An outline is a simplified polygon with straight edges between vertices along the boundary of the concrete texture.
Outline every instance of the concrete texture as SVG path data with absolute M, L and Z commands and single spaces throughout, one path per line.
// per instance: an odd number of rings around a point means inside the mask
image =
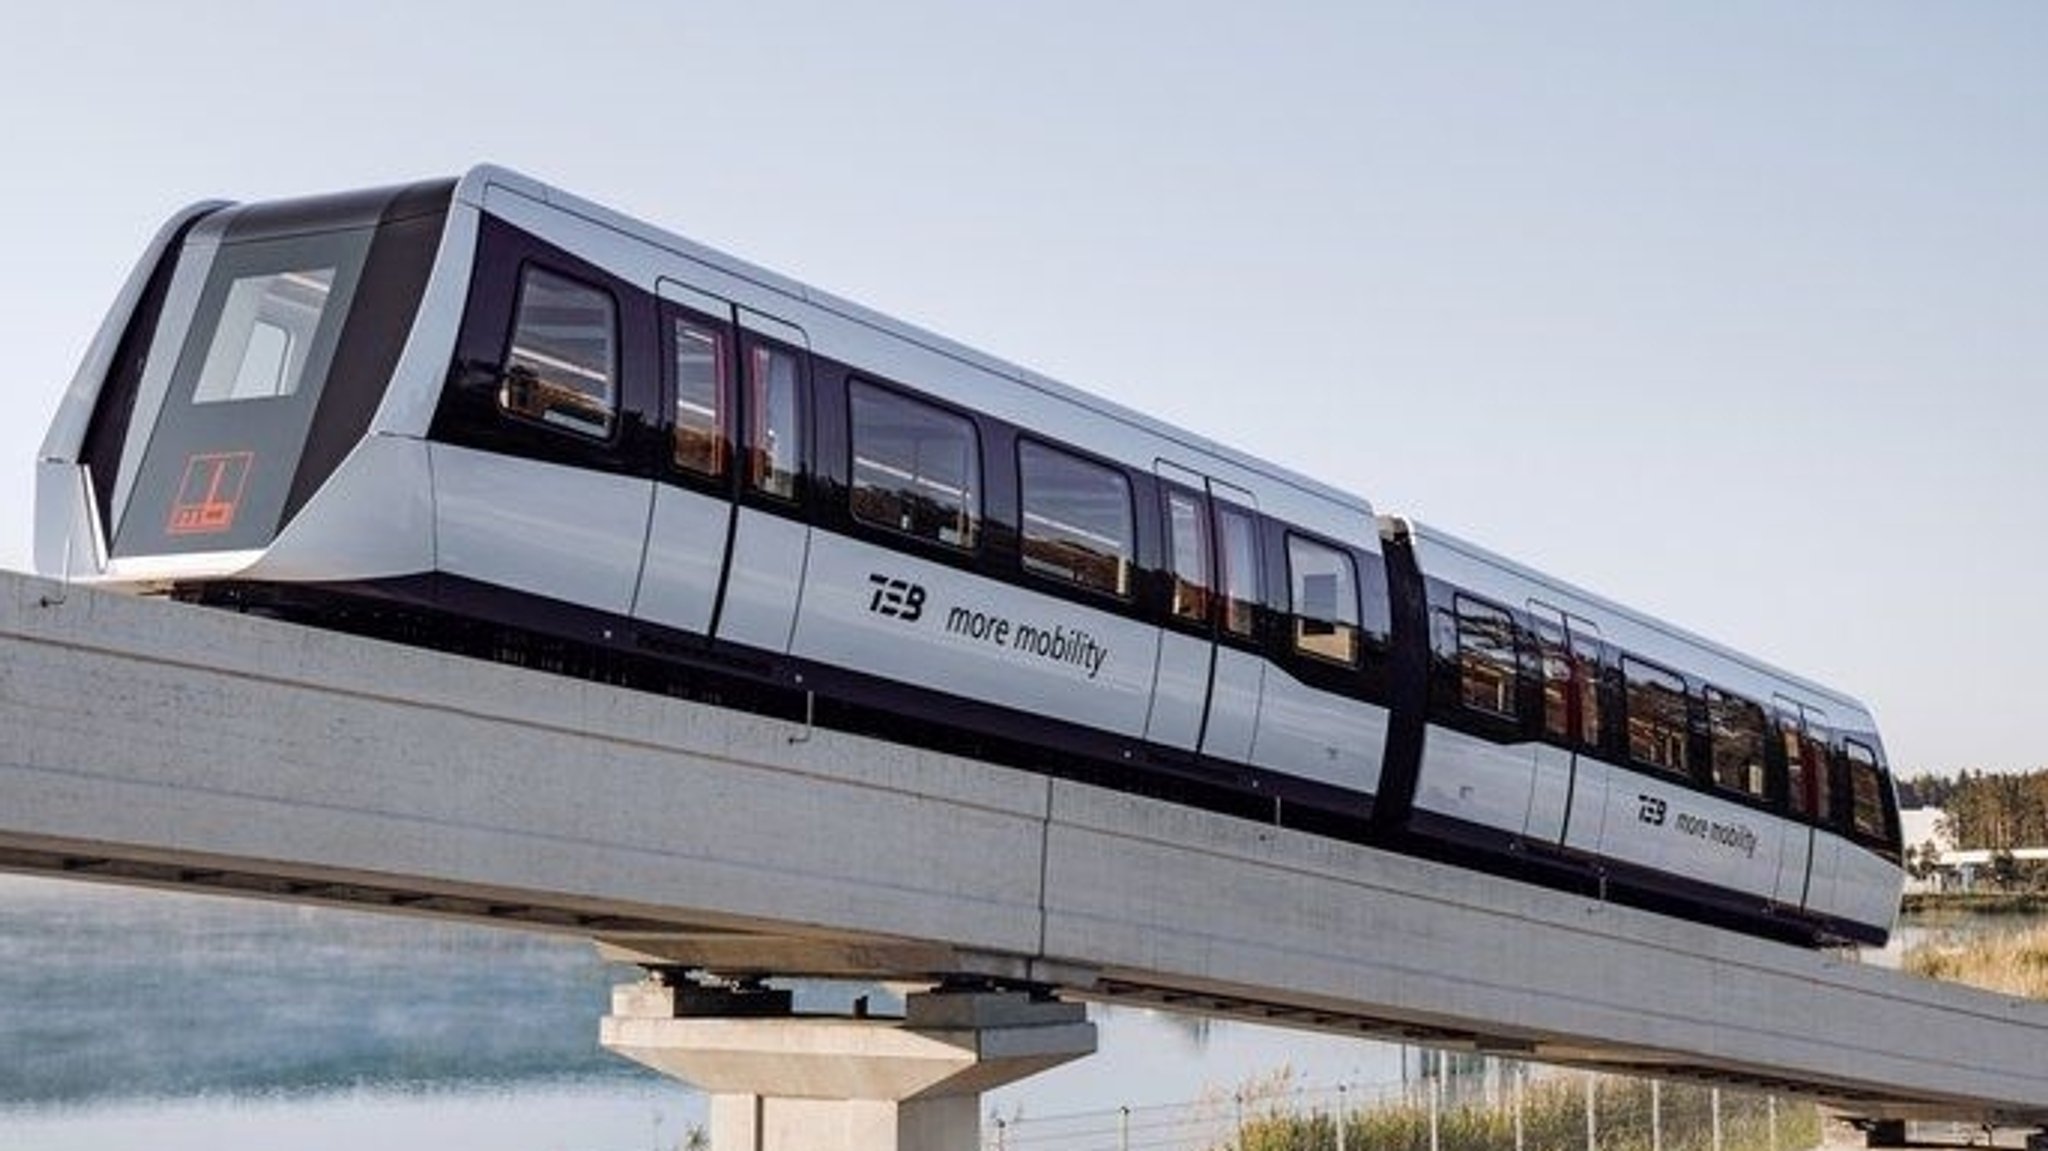
M 1078 1004 L 1030 1001 L 1021 993 L 919 993 L 909 996 L 907 1019 L 895 1020 L 782 1016 L 766 1018 L 678 1017 L 670 989 L 644 984 L 618 989 L 600 1035 L 606 1048 L 702 1089 L 712 1097 L 711 1135 L 714 1151 L 970 1151 L 979 1145 L 980 1093 L 1094 1052 L 1097 1033 Z

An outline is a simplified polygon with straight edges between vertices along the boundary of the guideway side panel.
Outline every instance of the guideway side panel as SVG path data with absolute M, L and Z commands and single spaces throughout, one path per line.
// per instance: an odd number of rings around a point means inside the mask
M 2048 1120 L 2048 1005 L 1872 970 L 1826 952 L 1810 952 L 1612 904 L 1250 821 L 821 729 L 275 622 L 0 574 L 0 865 L 120 880 L 240 889 L 311 902 L 400 895 L 414 913 L 501 917 L 500 907 L 541 912 L 537 922 L 561 929 L 670 938 L 665 929 L 598 925 L 604 916 L 673 927 L 680 939 L 716 950 L 755 940 L 805 969 L 805 948 L 868 965 L 831 970 L 891 978 L 904 972 L 972 972 L 1063 986 L 1078 994 L 1256 1009 L 1271 1020 L 1327 1027 L 1387 1024 L 1523 1051 L 1530 1059 L 1669 1067 L 1673 1072 L 1809 1085 L 1858 1107 L 1873 1099 L 1925 1118 Z
M 930 940 L 980 953 L 1027 957 L 1036 951 L 1046 781 L 1021 772 L 961 768 L 964 761 L 829 732 L 804 740 L 801 725 L 534 672 L 204 609 L 0 575 L 0 778 L 0 848 L 87 851 L 93 856 L 289 878 L 309 877 L 684 924 L 759 926 L 819 937 Z
M 2048 1006 L 1907 977 L 1814 952 L 1425 861 L 1061 782 L 1055 785 L 1047 855 L 1046 955 L 1053 961 L 1088 959 L 1107 981 L 1355 1015 L 1512 1043 L 1536 1058 L 1653 1063 L 1815 1086 L 1838 1097 L 1896 1099 L 1962 1116 L 2048 1117 Z

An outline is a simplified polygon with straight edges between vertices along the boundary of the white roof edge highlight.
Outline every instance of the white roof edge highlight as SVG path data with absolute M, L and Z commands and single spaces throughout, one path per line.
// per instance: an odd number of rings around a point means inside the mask
M 1684 628 L 1625 605 L 1559 577 L 1535 569 L 1440 528 L 1398 515 L 1381 516 L 1381 525 L 1398 524 L 1414 539 L 1458 552 L 1475 561 L 1484 563 L 1517 577 L 1568 592 L 1638 626 L 1701 649 L 1763 675 L 1775 678 L 1822 698 L 1865 719 L 1872 718 L 1868 708 L 1856 698 Z
M 1031 389 L 1205 455 L 1216 457 L 1238 468 L 1311 496 L 1371 516 L 1374 511 L 1366 498 L 1170 424 L 1106 398 L 979 351 L 951 339 L 712 248 L 506 168 L 486 163 L 471 168 L 458 182 L 457 200 L 482 210 L 487 187 L 496 186 L 584 218 L 609 229 L 749 281 L 793 299 Z

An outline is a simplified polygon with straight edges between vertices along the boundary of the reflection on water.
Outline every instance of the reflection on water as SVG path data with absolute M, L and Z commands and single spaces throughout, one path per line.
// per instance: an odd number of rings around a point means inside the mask
M 404 918 L 0 876 L 0 1148 L 246 1151 L 490 1146 L 496 1151 L 672 1147 L 705 1116 L 702 1097 L 601 1050 L 595 1039 L 612 984 L 636 978 L 636 969 L 604 965 L 586 941 Z M 1400 1076 L 1400 1052 L 1383 1044 L 1096 1007 L 1100 1053 L 986 1096 L 985 1112 L 1036 1117 L 1180 1102 L 1287 1066 L 1306 1084 L 1383 1082 Z
M 702 1102 L 679 1087 L 654 1081 L 632 1084 L 533 1084 L 495 1088 L 473 1087 L 459 1092 L 343 1091 L 300 1097 L 208 1097 L 103 1103 L 82 1107 L 0 1109 L 0 1146 L 37 1151 L 102 1151 L 131 1148 L 150 1151 L 342 1151 L 477 1148 L 543 1151 L 673 1148 L 691 1123 L 702 1123 Z
M 210 897 L 168 895 L 55 881 L 0 876 L 0 1049 L 32 1054 L 0 1060 L 0 1102 L 85 1102 L 112 1096 L 176 1096 L 213 1092 L 246 1093 L 403 1083 L 420 1085 L 632 1074 L 597 1048 L 594 1027 L 565 1028 L 564 1019 L 596 1020 L 607 1006 L 609 984 L 633 973 L 605 967 L 587 943 L 434 922 Z

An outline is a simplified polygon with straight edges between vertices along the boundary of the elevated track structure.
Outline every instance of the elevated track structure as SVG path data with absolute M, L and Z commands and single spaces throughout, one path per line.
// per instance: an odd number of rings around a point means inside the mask
M 1859 1116 L 2048 1124 L 2048 1004 L 1958 987 L 1567 893 L 1044 775 L 617 687 L 223 612 L 0 575 L 0 869 L 463 919 L 587 937 L 670 977 L 621 991 L 603 1035 L 614 1049 L 698 1081 L 715 1078 L 714 1140 L 722 1147 L 785 1145 L 819 1099 L 868 1099 L 870 1112 L 833 1111 L 831 1146 L 952 1146 L 973 1116 L 975 1090 L 1091 1050 L 1093 1033 L 1063 1001 L 1115 1001 L 1669 1078 L 1702 1080 L 1809 1096 Z M 760 979 L 809 974 L 903 980 L 930 987 L 888 1038 L 784 1015 Z M 810 1064 L 777 1051 L 802 1026 Z

